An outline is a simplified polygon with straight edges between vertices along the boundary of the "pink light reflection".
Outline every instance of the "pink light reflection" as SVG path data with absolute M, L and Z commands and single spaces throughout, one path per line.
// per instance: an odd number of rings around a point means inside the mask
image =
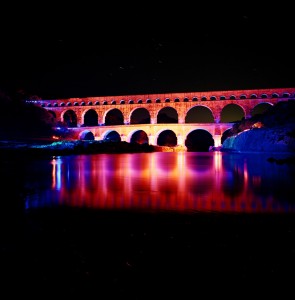
M 294 207 L 283 205 L 271 194 L 262 196 L 254 190 L 259 190 L 262 180 L 261 176 L 249 171 L 249 166 L 243 162 L 239 163 L 225 160 L 221 152 L 198 154 L 181 152 L 177 153 L 148 153 L 113 155 L 109 154 L 82 156 L 75 160 L 65 160 L 52 162 L 52 190 L 49 195 L 56 203 L 74 206 L 104 209 L 128 209 L 151 210 L 195 211 L 238 212 L 278 212 L 288 210 L 295 211 Z

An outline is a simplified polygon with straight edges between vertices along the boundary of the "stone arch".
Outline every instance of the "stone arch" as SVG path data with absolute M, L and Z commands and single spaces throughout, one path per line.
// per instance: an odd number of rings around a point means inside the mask
M 237 104 L 232 103 L 224 106 L 221 111 L 220 122 L 224 123 L 228 123 L 235 122 L 242 120 L 245 116 L 246 114 L 245 110 L 242 106 Z M 235 119 L 232 117 L 233 109 L 235 111 L 235 115 L 240 119 Z
M 213 137 L 211 133 L 204 129 L 194 129 L 190 131 L 186 137 L 185 142 L 185 146 L 187 147 L 187 151 L 190 152 L 205 152 L 209 151 L 210 147 L 214 145 L 214 141 Z
M 267 110 L 273 106 L 271 103 L 266 102 L 263 102 L 259 103 L 255 106 L 253 107 L 251 111 L 251 115 L 252 117 L 256 115 L 262 114 L 267 111 Z
M 74 110 L 70 109 L 66 110 L 61 114 L 61 116 L 62 122 L 68 127 L 77 127 L 77 116 Z
M 89 110 L 84 111 L 83 115 L 84 125 L 85 126 L 98 126 L 98 116 L 97 112 L 93 109 L 89 109 Z
M 132 134 L 129 134 L 128 139 L 130 143 L 145 144 L 149 144 L 149 139 L 147 134 L 144 130 L 138 129 L 140 130 L 135 130 L 130 133 Z
M 214 123 L 214 117 L 212 111 L 209 107 L 202 105 L 197 105 L 190 108 L 189 109 L 186 114 L 185 119 L 185 123 Z
M 95 138 L 93 133 L 89 130 L 85 130 L 85 131 L 80 132 L 79 137 L 80 140 L 94 140 Z
M 130 118 L 130 124 L 150 124 L 151 120 L 150 114 L 148 110 L 149 109 L 138 107 L 131 111 Z
M 105 131 L 102 135 L 102 140 L 107 141 L 113 142 L 117 142 L 121 141 L 121 137 L 119 133 L 117 131 L 113 130 L 109 130 Z
M 124 117 L 122 111 L 116 108 L 112 108 L 112 109 L 107 110 L 104 115 L 103 120 L 104 118 L 104 123 L 106 126 L 111 125 L 123 125 L 124 123 Z
M 176 109 L 170 106 L 165 106 L 158 111 L 157 116 L 157 124 L 168 123 L 178 123 L 178 113 Z
M 164 146 L 173 147 L 177 145 L 177 137 L 174 131 L 173 131 L 169 129 L 163 129 L 157 133 L 156 140 L 156 144 L 159 146 Z

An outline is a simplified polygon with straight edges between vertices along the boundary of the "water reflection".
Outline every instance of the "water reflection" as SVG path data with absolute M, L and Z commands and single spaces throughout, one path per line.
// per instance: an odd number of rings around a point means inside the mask
M 30 162 L 26 169 L 27 174 L 25 182 L 25 187 L 28 192 L 26 199 L 27 209 L 42 206 L 65 205 L 103 209 L 132 209 L 161 211 L 168 210 L 185 212 L 190 211 L 239 212 L 295 212 L 295 203 L 292 198 L 292 187 L 294 180 L 294 165 L 280 165 L 267 162 L 265 155 L 257 154 L 247 155 L 216 152 L 191 152 L 177 153 L 169 152 L 167 153 L 109 154 L 67 156 L 54 158 L 50 161 L 41 161 Z

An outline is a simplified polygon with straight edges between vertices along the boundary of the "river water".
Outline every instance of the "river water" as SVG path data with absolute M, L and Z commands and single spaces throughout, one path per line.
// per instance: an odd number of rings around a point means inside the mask
M 126 210 L 157 211 L 194 212 L 265 213 L 295 212 L 295 203 L 293 199 L 294 165 L 271 163 L 266 160 L 272 155 L 250 154 L 231 154 L 220 152 L 187 152 L 169 153 L 157 152 L 155 153 L 118 154 L 82 155 L 74 156 L 56 157 L 50 160 L 44 160 L 28 161 L 21 167 L 25 173 L 23 187 L 26 192 L 25 205 L 27 209 L 31 209 L 44 206 L 62 206 L 85 207 L 104 210 Z
M 295 208 L 294 193 L 295 165 L 269 162 L 268 157 L 281 158 L 277 155 L 256 153 L 248 154 L 215 152 L 157 152 L 151 153 L 75 155 L 46 158 L 1 158 L 1 188 L 2 192 L 1 229 L 2 240 L 1 273 L 5 287 L 24 285 L 23 294 L 43 296 L 48 293 L 62 293 L 73 296 L 78 294 L 82 296 L 93 295 L 107 299 L 126 297 L 133 299 L 150 299 L 155 293 L 165 296 L 179 294 L 184 299 L 196 291 L 226 296 L 235 293 L 238 287 L 238 295 L 257 292 L 272 294 L 275 287 L 281 292 L 291 290 L 295 265 Z

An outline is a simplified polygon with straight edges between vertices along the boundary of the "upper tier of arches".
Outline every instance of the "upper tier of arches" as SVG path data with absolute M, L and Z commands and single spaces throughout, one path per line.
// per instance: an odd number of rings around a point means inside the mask
M 58 122 L 66 123 L 70 127 L 113 125 L 134 124 L 139 123 L 143 124 L 176 123 L 182 124 L 187 123 L 205 123 L 203 122 L 222 123 L 235 122 L 252 116 L 260 105 L 264 104 L 272 105 L 280 101 L 294 100 L 295 96 L 295 88 L 289 88 L 285 89 L 272 89 L 250 90 L 222 91 L 187 93 L 155 94 L 120 96 L 91 97 L 85 98 L 76 98 L 52 100 L 30 100 L 39 105 L 52 112 Z M 111 120 L 114 115 L 121 120 L 116 123 L 112 123 Z M 236 111 L 235 116 L 231 119 L 230 115 L 233 109 Z M 168 114 L 168 118 L 163 119 L 163 114 Z M 202 117 L 195 119 L 197 114 Z M 140 116 L 145 119 L 138 120 Z
M 287 88 L 283 89 L 278 89 L 239 90 L 229 91 L 222 91 L 200 92 L 178 93 L 153 94 L 135 95 L 111 96 L 75 98 L 46 100 L 36 100 L 43 107 L 53 107 L 76 106 L 87 106 L 127 104 L 142 104 L 180 102 L 212 101 L 256 99 L 291 98 L 295 98 L 295 88 Z

